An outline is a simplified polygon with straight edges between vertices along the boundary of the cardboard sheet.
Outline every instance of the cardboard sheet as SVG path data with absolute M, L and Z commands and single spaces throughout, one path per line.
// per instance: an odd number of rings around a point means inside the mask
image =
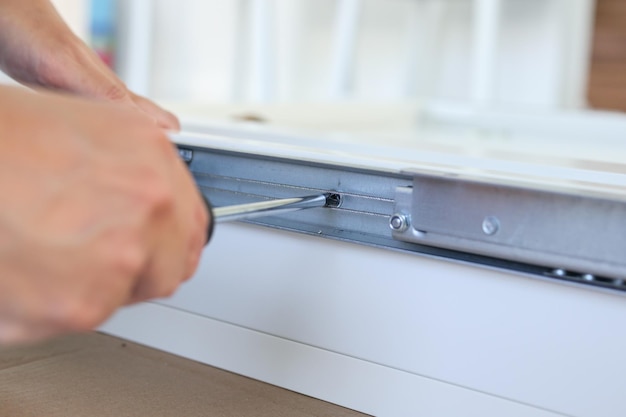
M 281 417 L 355 417 L 363 414 L 182 358 L 102 334 L 91 333 L 64 337 L 37 346 L 0 349 L 0 417 L 139 417 L 143 416 L 158 417 L 232 417 L 256 416 Z

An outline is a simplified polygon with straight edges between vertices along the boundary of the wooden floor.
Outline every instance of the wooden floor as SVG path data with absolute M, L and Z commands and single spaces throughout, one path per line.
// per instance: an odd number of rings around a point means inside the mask
M 588 97 L 589 104 L 594 108 L 626 111 L 626 0 L 597 0 L 597 4 L 595 20 L 595 32 L 593 42 L 593 51 L 591 69 L 589 80 Z

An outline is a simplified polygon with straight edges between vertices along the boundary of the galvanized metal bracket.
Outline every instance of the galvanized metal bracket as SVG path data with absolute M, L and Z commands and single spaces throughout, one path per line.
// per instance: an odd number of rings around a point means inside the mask
M 621 280 L 626 279 L 626 199 L 582 190 L 575 192 L 557 188 L 535 187 L 530 184 L 474 179 L 431 173 L 414 173 L 412 188 L 402 187 L 397 189 L 395 205 L 396 223 L 391 225 L 395 239 L 520 262 L 551 267 L 555 275 L 574 274 L 586 280 L 596 279 L 596 275 Z

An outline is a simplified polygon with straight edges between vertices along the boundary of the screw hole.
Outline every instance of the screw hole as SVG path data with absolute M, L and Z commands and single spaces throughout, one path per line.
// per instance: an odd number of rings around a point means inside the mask
M 341 195 L 336 193 L 330 193 L 326 195 L 326 207 L 335 208 L 341 207 L 340 206 L 342 202 Z

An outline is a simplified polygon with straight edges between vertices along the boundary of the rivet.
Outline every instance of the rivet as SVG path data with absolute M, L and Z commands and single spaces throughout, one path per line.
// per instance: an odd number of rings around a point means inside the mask
M 500 227 L 500 222 L 498 218 L 494 216 L 487 216 L 483 221 L 482 225 L 482 229 L 485 234 L 490 236 L 494 235 L 499 231 Z

